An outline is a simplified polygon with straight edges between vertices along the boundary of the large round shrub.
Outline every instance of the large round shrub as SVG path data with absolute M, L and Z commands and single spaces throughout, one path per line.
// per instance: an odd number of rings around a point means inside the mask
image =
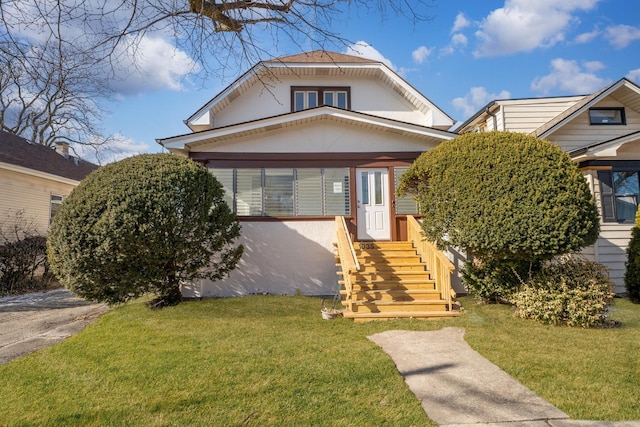
M 466 133 L 422 154 L 402 177 L 400 191 L 417 195 L 423 218 L 423 228 L 427 237 L 442 245 L 448 244 L 464 249 L 476 257 L 532 261 L 551 258 L 556 255 L 577 251 L 595 242 L 599 231 L 598 215 L 593 197 L 583 176 L 567 154 L 551 143 L 525 134 L 505 132 Z
M 168 154 L 149 154 L 129 158 L 103 167 L 90 174 L 66 199 L 54 218 L 48 238 L 48 255 L 51 266 L 60 281 L 73 292 L 84 298 L 111 304 L 123 302 L 146 293 L 156 293 L 160 304 L 171 305 L 181 301 L 180 285 L 185 282 L 205 278 L 216 280 L 224 277 L 239 261 L 243 248 L 232 244 L 239 235 L 240 228 L 228 206 L 223 200 L 224 190 L 215 178 L 203 167 L 188 159 Z
M 635 225 L 632 231 L 632 236 L 627 249 L 627 254 L 626 269 L 624 279 L 626 291 L 630 300 L 635 303 L 640 303 L 640 210 L 636 213 Z

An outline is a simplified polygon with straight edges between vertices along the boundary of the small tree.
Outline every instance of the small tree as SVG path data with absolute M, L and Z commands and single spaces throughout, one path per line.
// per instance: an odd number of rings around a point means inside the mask
M 169 154 L 137 155 L 94 171 L 71 193 L 55 216 L 49 233 L 48 254 L 52 268 L 63 285 L 84 298 L 113 304 L 123 302 L 149 292 L 158 294 L 158 305 L 172 305 L 181 302 L 180 283 L 203 278 L 219 280 L 235 267 L 243 251 L 243 246 L 232 246 L 241 229 L 223 198 L 224 191 L 216 179 L 203 167 L 190 160 Z
M 626 290 L 631 301 L 635 303 L 640 303 L 640 210 L 636 214 L 635 225 L 632 231 L 632 236 L 627 249 L 627 254 L 626 269 L 624 279 Z
M 403 176 L 399 192 L 416 194 L 423 215 L 423 229 L 427 238 L 437 242 L 440 246 L 451 245 L 461 248 L 477 261 L 472 276 L 495 279 L 501 275 L 480 273 L 476 268 L 494 268 L 500 263 L 518 264 L 523 271 L 522 264 L 536 265 L 557 255 L 574 252 L 596 241 L 599 230 L 598 215 L 593 197 L 583 176 L 569 156 L 553 144 L 525 134 L 505 132 L 466 133 L 421 155 Z

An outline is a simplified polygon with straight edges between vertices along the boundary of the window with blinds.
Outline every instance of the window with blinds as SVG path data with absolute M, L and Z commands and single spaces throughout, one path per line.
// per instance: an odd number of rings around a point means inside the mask
M 400 214 L 413 215 L 419 213 L 417 204 L 414 197 L 410 196 L 406 196 L 400 197 L 396 196 L 396 214 Z M 408 167 L 394 167 L 394 185 L 396 190 L 399 187 L 401 175 L 408 170 Z
M 294 169 L 274 168 L 252 169 L 212 168 L 211 172 L 222 184 L 225 190 L 225 200 L 238 216 L 323 216 L 350 215 L 349 168 L 304 168 Z

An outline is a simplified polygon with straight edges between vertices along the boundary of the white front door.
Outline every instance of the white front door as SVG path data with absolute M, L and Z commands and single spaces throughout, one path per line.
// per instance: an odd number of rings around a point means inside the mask
M 388 170 L 385 168 L 369 168 L 363 169 L 357 168 L 356 173 L 357 217 L 357 236 L 358 240 L 390 240 L 389 184 L 388 179 Z

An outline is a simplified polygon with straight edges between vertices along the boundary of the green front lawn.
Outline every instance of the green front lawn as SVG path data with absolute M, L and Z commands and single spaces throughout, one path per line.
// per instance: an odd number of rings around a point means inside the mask
M 252 425 L 411 426 L 431 425 L 418 401 L 407 388 L 391 360 L 366 336 L 389 329 L 429 330 L 453 325 L 467 328 L 467 340 L 473 347 L 575 419 L 640 420 L 640 307 L 617 299 L 613 317 L 623 322 L 623 327 L 614 329 L 584 330 L 545 326 L 513 317 L 508 306 L 477 306 L 472 298 L 463 298 L 467 315 L 459 319 L 433 322 L 410 320 L 356 324 L 344 318 L 324 322 L 320 315 L 320 299 L 301 297 L 256 296 L 188 302 L 158 311 L 150 311 L 139 301 L 111 311 L 84 332 L 62 343 L 0 367 L 0 425 L 166 425 L 217 426 Z

